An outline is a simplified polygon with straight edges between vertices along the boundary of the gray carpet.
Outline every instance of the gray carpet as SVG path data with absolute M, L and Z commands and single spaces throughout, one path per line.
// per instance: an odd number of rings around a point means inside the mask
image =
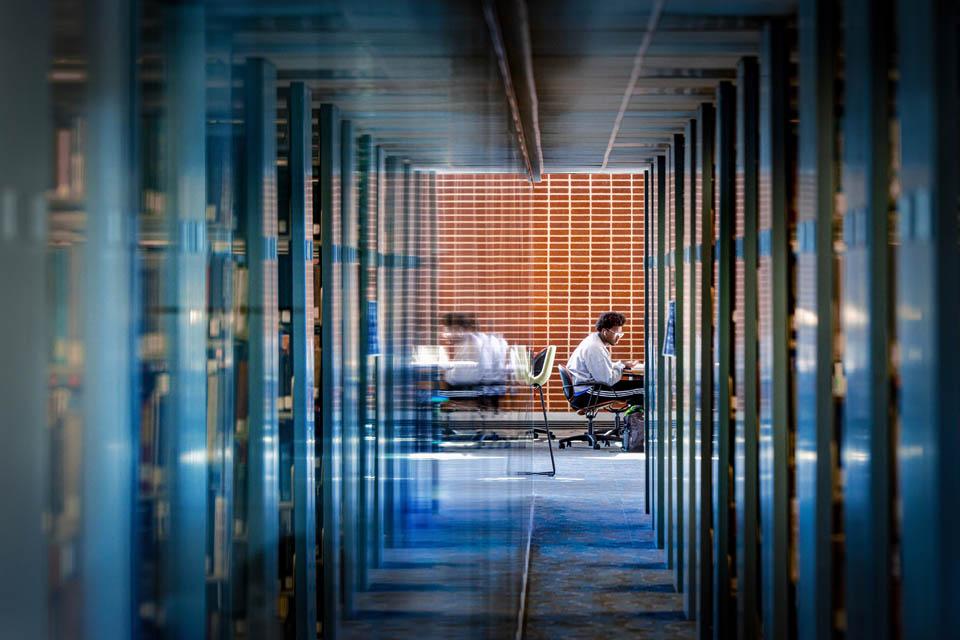
M 673 591 L 671 572 L 665 569 L 663 551 L 656 549 L 649 515 L 643 514 L 643 454 L 623 454 L 615 447 L 595 451 L 582 445 L 557 453 L 558 477 L 536 480 L 534 527 L 532 539 L 525 636 L 528 640 L 579 638 L 694 638 L 696 624 L 684 619 L 681 596 Z

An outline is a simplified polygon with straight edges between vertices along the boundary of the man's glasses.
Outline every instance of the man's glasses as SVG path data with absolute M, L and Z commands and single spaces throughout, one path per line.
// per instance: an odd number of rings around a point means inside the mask
M 608 329 L 607 330 L 608 332 L 614 336 L 618 338 L 622 337 L 624 334 L 624 332 L 613 332 L 612 330 Z

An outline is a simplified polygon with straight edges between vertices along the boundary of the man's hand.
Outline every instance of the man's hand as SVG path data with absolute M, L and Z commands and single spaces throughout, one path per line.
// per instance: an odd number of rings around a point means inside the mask
M 643 364 L 641 360 L 628 360 L 623 362 L 626 369 L 635 369 L 642 368 Z

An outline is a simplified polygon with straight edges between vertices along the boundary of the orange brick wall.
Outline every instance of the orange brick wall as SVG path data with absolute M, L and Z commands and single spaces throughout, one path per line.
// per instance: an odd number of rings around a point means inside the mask
M 643 313 L 643 176 L 626 174 L 549 174 L 536 186 L 514 175 L 478 174 L 444 174 L 437 177 L 438 227 L 439 312 L 458 311 L 475 313 L 484 331 L 501 333 L 511 345 L 520 344 L 536 349 L 556 344 L 558 362 L 563 365 L 602 311 L 617 310 L 627 315 L 626 334 L 614 352 L 615 359 L 644 358 Z M 554 374 L 547 388 L 551 411 L 566 410 L 558 375 Z

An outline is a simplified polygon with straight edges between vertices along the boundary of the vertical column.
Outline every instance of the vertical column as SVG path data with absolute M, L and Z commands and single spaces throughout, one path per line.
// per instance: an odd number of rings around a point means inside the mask
M 713 336 L 716 319 L 714 313 L 714 152 L 716 117 L 713 105 L 705 102 L 698 107 L 697 150 L 697 193 L 695 214 L 699 220 L 697 235 L 699 281 L 698 372 L 698 431 L 697 468 L 699 488 L 696 507 L 696 527 L 698 598 L 697 606 L 698 638 L 705 639 L 713 637 L 713 582 L 714 558 L 712 546 L 713 532 L 713 481 L 714 365 Z
M 376 191 L 375 200 L 376 220 L 371 232 L 375 234 L 375 256 L 370 259 L 375 261 L 377 278 L 375 288 L 377 304 L 375 315 L 377 329 L 374 334 L 378 347 L 375 375 L 377 384 L 375 405 L 376 413 L 375 470 L 375 509 L 376 517 L 373 525 L 372 538 L 375 542 L 372 548 L 371 566 L 379 566 L 382 558 L 383 540 L 386 529 L 385 522 L 386 479 L 388 472 L 386 465 L 387 427 L 388 414 L 386 404 L 389 395 L 386 383 L 388 368 L 386 362 L 389 352 L 386 346 L 388 336 L 387 312 L 389 308 L 390 292 L 386 285 L 387 270 L 385 255 L 387 251 L 385 242 L 386 162 L 386 155 L 382 146 L 376 146 L 374 162 L 376 174 L 375 187 Z
M 339 110 L 333 105 L 323 104 L 319 113 L 319 191 L 321 250 L 320 266 L 322 277 L 321 331 L 322 477 L 322 542 L 321 547 L 323 571 L 322 604 L 322 626 L 324 638 L 334 638 L 338 635 L 343 592 L 341 563 L 342 485 L 342 454 L 343 444 L 342 411 L 342 265 L 340 260 L 342 240 L 340 124 Z
M 644 373 L 644 448 L 645 460 L 644 469 L 645 477 L 644 510 L 647 515 L 651 513 L 652 494 L 654 489 L 652 475 L 653 463 L 651 443 L 653 396 L 653 368 L 656 340 L 653 330 L 655 319 L 652 301 L 654 294 L 653 276 L 654 268 L 654 246 L 651 240 L 651 236 L 654 225 L 651 204 L 651 167 L 643 171 L 644 206 L 643 211 L 644 241 L 644 275 L 643 279 L 644 293 L 643 315 L 644 319 L 644 352 L 645 356 Z
M 420 279 L 423 296 L 420 306 L 420 333 L 417 344 L 439 345 L 439 326 L 437 320 L 439 309 L 439 303 L 437 287 L 438 273 L 436 256 L 439 245 L 435 196 L 435 186 L 436 174 L 432 171 L 425 171 L 423 175 L 423 203 L 422 207 L 423 227 L 419 244 L 420 249 L 419 266 Z M 420 447 L 422 451 L 433 452 L 438 445 L 434 432 L 434 422 L 433 405 L 425 402 L 422 406 L 422 426 Z M 436 487 L 432 477 L 436 474 L 430 474 L 428 502 L 432 511 L 436 505 Z M 420 373 L 420 387 L 432 387 L 433 383 L 429 373 L 425 370 Z M 525 248 L 526 237 L 521 240 L 520 248 Z M 431 461 L 431 471 L 438 466 Z M 518 189 L 516 195 L 518 202 L 521 195 Z
M 428 345 L 440 345 L 439 325 L 438 321 L 440 308 L 439 283 L 440 271 L 439 267 L 440 245 L 439 220 L 439 211 L 437 195 L 437 173 L 433 170 L 429 175 L 428 214 L 430 218 L 431 235 L 429 240 L 431 249 L 429 257 L 430 279 L 430 293 L 431 303 L 427 321 L 430 327 L 430 338 Z M 432 437 L 433 441 L 438 444 L 437 437 Z
M 656 501 L 657 506 L 655 527 L 657 534 L 657 548 L 665 548 L 666 506 L 665 502 L 666 486 L 665 460 L 666 454 L 666 421 L 665 401 L 666 393 L 665 360 L 663 355 L 665 323 L 665 316 L 667 308 L 665 297 L 666 253 L 665 205 L 666 201 L 666 155 L 659 155 L 656 160 L 656 256 L 657 326 L 658 341 L 654 353 L 656 368 L 655 408 L 656 412 L 656 484 L 657 488 Z
M 799 573 L 797 590 L 798 630 L 800 640 L 829 637 L 834 626 L 833 605 L 835 594 L 833 544 L 834 522 L 834 474 L 836 467 L 834 448 L 835 409 L 833 395 L 834 322 L 833 309 L 834 263 L 833 234 L 835 187 L 835 153 L 834 92 L 836 49 L 835 3 L 823 0 L 803 0 L 799 6 L 799 82 L 798 211 L 796 388 L 797 392 L 797 489 L 799 509 L 798 547 Z
M 714 378 L 713 479 L 714 553 L 714 637 L 725 638 L 736 634 L 736 604 L 732 587 L 736 569 L 734 512 L 731 507 L 733 495 L 733 420 L 734 406 L 733 333 L 735 201 L 735 168 L 736 94 L 733 85 L 728 82 L 721 82 L 717 93 L 715 204 L 717 220 L 715 240 L 716 255 L 715 350 L 716 373 Z
M 376 541 L 372 534 L 376 517 L 375 489 L 376 463 L 376 409 L 377 387 L 375 357 L 376 353 L 377 273 L 377 247 L 376 236 L 377 214 L 377 190 L 376 151 L 371 136 L 365 135 L 359 137 L 357 149 L 358 183 L 358 252 L 359 272 L 358 289 L 359 293 L 358 420 L 360 431 L 360 529 L 357 584 L 360 589 L 366 588 L 372 548 Z
M 342 384 L 343 458 L 343 538 L 344 550 L 343 585 L 344 607 L 346 615 L 352 615 L 357 587 L 357 574 L 359 537 L 360 425 L 358 420 L 360 392 L 359 385 L 359 316 L 360 312 L 358 242 L 359 229 L 357 216 L 355 135 L 352 122 L 345 120 L 341 124 L 341 224 L 342 234 L 340 255 L 341 259 Z
M 960 564 L 960 514 L 956 508 L 960 485 L 955 458 L 960 446 L 960 360 L 960 298 L 957 294 L 957 275 L 960 271 L 957 210 L 958 188 L 958 72 L 957 27 L 960 10 L 956 3 L 926 0 L 898 3 L 901 136 L 901 194 L 899 204 L 899 247 L 896 258 L 896 322 L 901 367 L 899 482 L 901 502 L 902 630 L 904 638 L 936 638 L 950 633 L 960 625 L 960 589 L 955 570 Z
M 425 211 L 425 173 L 419 170 L 411 170 L 411 191 L 408 227 L 412 232 L 408 240 L 408 247 L 411 257 L 409 280 L 411 284 L 409 351 L 411 362 L 414 346 L 420 342 L 424 319 L 422 318 L 423 305 L 428 296 L 420 288 L 427 282 L 422 273 L 422 236 L 430 231 L 426 228 Z M 420 379 L 421 370 L 410 367 L 408 371 L 410 386 L 410 445 L 413 452 L 421 452 L 425 444 L 423 440 L 423 419 L 415 395 Z M 408 506 L 408 511 L 421 512 L 423 498 L 429 491 L 424 485 L 430 474 L 424 475 L 420 469 L 425 466 L 417 462 L 410 462 L 411 500 Z M 428 465 L 435 461 L 425 461 Z
M 697 282 L 695 265 L 696 255 L 695 235 L 697 230 L 696 217 L 696 143 L 697 123 L 694 118 L 687 122 L 685 133 L 684 184 L 683 238 L 682 242 L 684 291 L 683 296 L 683 331 L 682 335 L 684 376 L 682 380 L 682 396 L 679 400 L 683 407 L 684 422 L 682 448 L 684 457 L 682 472 L 683 482 L 683 543 L 685 582 L 684 609 L 689 620 L 696 618 L 696 515 L 696 428 L 695 424 L 696 390 L 696 340 Z
M 665 551 L 667 568 L 674 571 L 674 583 L 676 589 L 676 525 L 675 496 L 676 476 L 675 441 L 676 433 L 674 404 L 675 396 L 674 386 L 675 362 L 676 314 L 674 253 L 675 237 L 674 168 L 674 147 L 668 148 L 667 159 L 665 202 L 665 250 L 664 259 L 665 285 L 664 289 L 665 307 L 664 355 L 665 361 L 664 391 L 665 395 L 664 409 L 665 487 Z
M 764 636 L 788 638 L 791 627 L 790 518 L 792 462 L 790 451 L 792 424 L 791 374 L 789 337 L 791 319 L 789 311 L 792 287 L 789 263 L 792 183 L 788 179 L 791 167 L 788 151 L 790 138 L 789 81 L 789 41 L 785 26 L 781 21 L 770 21 L 764 27 L 760 65 L 759 236 L 758 272 L 757 276 L 760 402 L 759 407 L 759 515 L 762 543 L 760 551 L 760 599 Z
M 737 523 L 737 572 L 738 632 L 740 637 L 752 638 L 759 634 L 758 585 L 759 574 L 758 467 L 758 395 L 757 297 L 758 227 L 757 214 L 758 128 L 758 66 L 755 58 L 743 58 L 738 65 L 737 94 L 736 229 L 737 255 L 736 266 L 735 339 L 736 401 L 735 492 Z
M 892 2 L 850 1 L 845 4 L 846 14 L 857 17 L 858 28 L 848 24 L 844 33 L 846 54 L 843 189 L 847 206 L 843 219 L 845 252 L 842 275 L 841 322 L 845 345 L 843 361 L 848 388 L 842 430 L 842 456 L 845 479 L 844 527 L 846 543 L 846 605 L 848 638 L 893 638 L 892 501 L 893 438 L 890 351 L 893 332 L 890 229 L 890 89 Z
M 134 156 L 134 127 L 132 73 L 133 56 L 130 7 L 125 3 L 103 0 L 90 13 L 89 33 L 91 46 L 90 83 L 87 104 L 89 123 L 87 142 L 87 230 L 84 254 L 84 383 L 82 563 L 84 615 L 84 634 L 88 637 L 129 637 L 132 619 L 128 613 L 134 606 L 131 576 L 136 438 L 138 423 L 129 424 L 134 368 L 131 339 L 135 333 L 131 302 L 137 190 L 131 169 L 137 165 Z
M 302 639 L 315 637 L 317 621 L 316 524 L 314 366 L 314 308 L 313 284 L 314 278 L 312 156 L 312 114 L 310 90 L 301 81 L 290 84 L 289 123 L 290 164 L 290 246 L 293 290 L 292 301 L 294 381 L 293 385 L 294 443 L 294 506 L 296 635 Z
M 400 417 L 397 443 L 399 452 L 397 484 L 398 496 L 396 515 L 399 522 L 404 522 L 412 504 L 412 462 L 409 455 L 414 450 L 415 422 L 413 408 L 413 389 L 412 370 L 410 366 L 413 335 L 415 327 L 414 314 L 417 293 L 415 287 L 416 270 L 414 265 L 416 230 L 413 223 L 416 218 L 414 180 L 413 170 L 409 160 L 404 160 L 402 167 L 402 196 L 398 213 L 401 223 L 399 227 L 397 253 L 400 258 L 401 295 L 400 320 L 401 333 L 395 363 L 400 382 Z
M 440 345 L 439 324 L 438 320 L 440 308 L 439 277 L 440 276 L 439 261 L 440 250 L 439 211 L 437 197 L 437 173 L 434 171 L 429 173 L 428 200 L 428 214 L 430 221 L 430 235 L 429 240 L 430 246 L 429 263 L 430 283 L 429 287 L 430 303 L 428 316 L 426 320 L 430 329 L 428 345 Z M 430 451 L 436 451 L 439 447 L 438 420 L 431 404 L 428 418 L 430 422 Z M 437 488 L 439 481 L 439 464 L 432 464 L 433 495 L 431 508 L 435 514 L 439 507 L 439 492 Z
M 275 637 L 278 632 L 276 613 L 278 573 L 279 517 L 279 480 L 277 387 L 279 374 L 278 315 L 276 160 L 276 69 L 264 59 L 249 59 L 246 64 L 244 82 L 245 138 L 245 232 L 249 295 L 248 308 L 249 400 L 246 484 L 247 520 L 245 561 L 247 622 L 251 637 Z M 202 53 L 197 56 L 202 65 Z
M 685 370 L 684 362 L 685 354 L 685 322 L 684 233 L 685 229 L 684 174 L 685 141 L 683 134 L 674 134 L 672 150 L 670 204 L 672 208 L 671 225 L 671 250 L 673 281 L 670 294 L 675 306 L 674 332 L 675 356 L 671 361 L 674 368 L 671 384 L 672 401 L 670 405 L 672 412 L 671 446 L 672 454 L 672 501 L 674 546 L 673 561 L 675 587 L 681 592 L 685 590 L 685 553 L 684 480 L 686 468 L 683 443 L 685 430 L 684 392 Z
M 38 638 L 47 637 L 47 543 L 42 526 L 49 479 L 47 430 L 47 330 L 43 320 L 47 319 L 46 272 L 47 213 L 44 194 L 49 185 L 52 148 L 48 75 L 51 53 L 49 3 L 18 0 L 5 3 L 0 11 L 0 73 L 9 87 L 16 87 L 16 95 L 0 101 L 0 203 L 0 294 L 8 303 L 0 317 L 0 340 L 5 364 L 0 368 L 0 431 L 5 445 L 0 450 L 0 475 L 6 488 L 0 501 L 0 517 L 5 524 L 0 542 L 0 618 L 11 637 Z
M 166 68 L 163 163 L 165 180 L 164 188 L 169 239 L 164 299 L 170 390 L 161 429 L 165 450 L 165 490 L 169 513 L 169 527 L 166 539 L 161 542 L 161 618 L 168 634 L 181 638 L 202 638 L 205 633 L 205 557 L 207 481 L 206 408 L 207 260 L 205 174 L 205 35 L 203 6 L 194 2 L 165 8 L 164 21 Z
M 209 445 L 208 486 L 208 556 L 212 562 L 208 574 L 208 636 L 226 640 L 233 635 L 234 597 L 231 576 L 235 570 L 234 556 L 235 472 L 236 390 L 239 370 L 235 361 L 238 331 L 238 314 L 234 314 L 238 257 L 233 252 L 234 236 L 237 220 L 235 191 L 239 182 L 235 174 L 235 135 L 240 129 L 233 124 L 233 75 L 231 35 L 225 28 L 208 30 L 207 51 L 207 188 L 209 265 L 208 300 L 209 317 L 208 352 L 208 440 Z
M 398 312 L 401 297 L 397 294 L 401 284 L 398 278 L 396 246 L 397 242 L 398 211 L 402 200 L 402 160 L 392 156 L 385 159 L 383 208 L 380 223 L 380 239 L 383 256 L 383 273 L 380 299 L 383 305 L 382 320 L 384 347 L 381 365 L 383 369 L 383 383 L 380 388 L 383 401 L 383 436 L 379 444 L 384 468 L 382 476 L 384 533 L 391 545 L 394 532 L 396 504 L 396 484 L 399 474 L 397 469 L 398 459 L 396 446 L 397 416 L 398 407 L 397 392 L 398 382 L 395 364 L 400 333 L 399 329 L 401 322 Z
M 651 485 L 651 524 L 655 532 L 655 536 L 659 536 L 657 520 L 660 508 L 657 496 L 659 491 L 657 446 L 658 436 L 657 392 L 659 387 L 657 379 L 658 364 L 660 357 L 660 340 L 658 330 L 659 323 L 658 258 L 659 254 L 657 200 L 657 160 L 653 159 L 649 173 L 650 179 L 648 184 L 649 196 L 648 223 L 650 243 L 648 249 L 650 256 L 649 291 L 649 306 L 647 312 L 651 327 L 649 347 L 646 358 L 646 376 L 648 391 L 645 401 L 645 409 L 649 434 L 648 439 L 649 448 L 646 453 L 646 462 L 650 469 Z

